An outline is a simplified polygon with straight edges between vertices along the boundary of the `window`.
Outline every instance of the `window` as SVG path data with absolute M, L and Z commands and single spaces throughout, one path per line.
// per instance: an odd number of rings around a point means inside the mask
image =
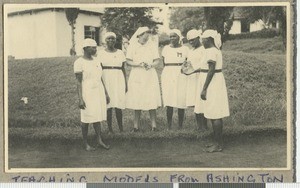
M 90 38 L 94 39 L 97 43 L 98 47 L 100 45 L 99 34 L 99 33 L 100 28 L 99 27 L 89 26 L 84 26 L 84 38 Z

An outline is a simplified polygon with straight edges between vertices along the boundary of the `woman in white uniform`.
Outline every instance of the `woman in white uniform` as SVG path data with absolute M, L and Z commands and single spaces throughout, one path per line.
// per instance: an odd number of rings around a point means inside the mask
M 161 104 L 161 99 L 159 83 L 157 73 L 155 67 L 159 62 L 159 56 L 158 51 L 154 49 L 147 43 L 149 38 L 149 27 L 140 27 L 131 38 L 130 43 L 128 47 L 126 56 L 127 64 L 131 66 L 131 70 L 130 75 L 128 81 L 128 91 L 126 97 L 126 108 L 134 110 L 134 127 L 133 131 L 135 132 L 139 131 L 139 128 L 141 112 L 143 110 L 149 111 L 151 121 L 152 131 L 156 131 L 156 110 Z
M 112 126 L 112 112 L 113 108 L 115 109 L 116 117 L 120 132 L 124 131 L 123 130 L 122 115 L 122 110 L 125 109 L 125 94 L 127 90 L 127 86 L 125 68 L 126 59 L 124 53 L 120 50 L 115 48 L 116 38 L 116 34 L 112 32 L 107 32 L 104 37 L 106 42 L 106 49 L 102 50 L 98 53 L 99 59 L 102 65 L 103 71 L 103 80 L 107 90 L 108 94 L 110 97 L 110 102 L 107 106 L 107 122 L 109 130 L 112 134 L 113 131 Z
M 192 48 L 189 52 L 187 60 L 187 62 L 184 66 L 188 67 L 190 71 L 192 72 L 188 73 L 187 80 L 187 98 L 186 96 L 188 106 L 195 106 L 196 100 L 196 95 L 198 84 L 198 80 L 200 75 L 200 71 L 199 69 L 201 64 L 205 57 L 205 50 L 203 46 L 201 45 L 200 38 L 201 32 L 194 29 L 190 30 L 187 34 L 187 38 Z M 202 116 L 198 114 L 195 114 L 196 118 L 196 121 L 198 130 L 203 131 L 207 130 L 207 120 Z
M 211 145 L 208 145 L 207 152 L 218 152 L 222 151 L 223 147 L 223 140 L 222 135 L 223 123 L 222 118 L 229 116 L 229 108 L 227 90 L 225 80 L 222 71 L 222 54 L 220 49 L 221 45 L 221 35 L 214 30 L 206 30 L 202 36 L 202 41 L 205 48 L 205 55 L 206 53 L 205 61 L 201 62 L 200 69 L 201 73 L 200 74 L 199 83 L 198 83 L 200 87 L 197 93 L 196 103 L 195 108 L 195 113 L 200 114 L 206 118 L 211 120 L 213 128 L 214 134 L 214 139 L 215 143 Z
M 170 45 L 165 46 L 162 53 L 164 68 L 161 75 L 162 89 L 163 103 L 167 108 L 167 113 L 168 129 L 171 129 L 172 123 L 173 112 L 173 108 L 178 108 L 178 123 L 180 129 L 183 125 L 184 114 L 186 106 L 187 108 L 186 101 L 186 91 L 187 87 L 186 82 L 186 77 L 188 77 L 181 72 L 181 67 L 184 62 L 187 58 L 188 51 L 188 47 L 182 45 L 180 41 L 182 37 L 181 33 L 178 29 L 174 29 L 170 31 Z
M 110 148 L 102 141 L 101 134 L 101 126 L 100 122 L 106 120 L 106 104 L 109 103 L 109 98 L 102 80 L 102 70 L 100 62 L 96 60 L 93 56 L 96 52 L 97 43 L 92 39 L 84 39 L 83 45 L 84 55 L 76 60 L 74 63 L 74 71 L 77 81 L 77 89 L 79 97 L 79 106 L 81 114 L 82 130 L 83 140 L 86 151 L 92 151 L 96 149 L 89 145 L 87 141 L 88 131 L 88 126 L 91 122 L 97 135 L 97 144 L 106 149 Z

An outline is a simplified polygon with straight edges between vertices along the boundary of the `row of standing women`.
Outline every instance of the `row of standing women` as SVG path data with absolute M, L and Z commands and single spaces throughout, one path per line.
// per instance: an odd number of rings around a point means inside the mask
M 105 34 L 105 39 L 107 47 L 99 52 L 95 58 L 97 43 L 91 39 L 85 39 L 83 47 L 84 51 L 84 55 L 74 62 L 74 70 L 77 80 L 79 99 L 79 106 L 81 110 L 82 133 L 86 150 L 95 150 L 87 142 L 87 138 L 88 124 L 92 122 L 97 136 L 97 141 L 98 145 L 107 149 L 110 148 L 101 140 L 100 129 L 100 121 L 107 120 L 109 131 L 112 131 L 112 109 L 115 109 L 117 121 L 120 131 L 123 131 L 122 116 L 122 109 L 128 108 L 134 110 L 133 132 L 139 131 L 141 111 L 144 110 L 149 111 L 151 121 L 152 131 L 157 130 L 156 119 L 156 109 L 163 104 L 167 109 L 167 114 L 168 128 L 171 129 L 172 125 L 173 109 L 178 108 L 178 124 L 181 129 L 183 125 L 184 114 L 187 107 L 194 106 L 194 110 L 198 127 L 201 131 L 207 129 L 207 119 L 211 120 L 214 132 L 214 139 L 215 143 L 208 145 L 206 151 L 211 152 L 222 151 L 223 147 L 222 130 L 223 125 L 222 118 L 229 116 L 229 112 L 227 92 L 224 78 L 222 72 L 222 55 L 220 49 L 221 43 L 219 34 L 213 30 L 206 30 L 202 35 L 196 30 L 192 30 L 187 33 L 187 38 L 192 48 L 190 49 L 180 43 L 182 37 L 180 30 L 174 29 L 170 32 L 170 45 L 164 47 L 162 51 L 162 59 L 164 67 L 161 77 L 162 90 L 162 102 L 161 98 L 158 76 L 155 68 L 160 62 L 160 57 L 157 49 L 150 38 L 151 38 L 148 27 L 140 27 L 132 37 L 125 57 L 122 51 L 115 48 L 116 35 L 110 31 Z M 126 79 L 125 64 L 129 65 L 131 69 L 128 81 Z

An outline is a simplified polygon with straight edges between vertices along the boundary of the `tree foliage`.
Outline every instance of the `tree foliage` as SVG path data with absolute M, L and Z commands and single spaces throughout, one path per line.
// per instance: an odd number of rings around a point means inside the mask
M 187 32 L 192 29 L 203 29 L 201 30 L 210 29 L 214 29 L 218 31 L 222 36 L 227 35 L 232 25 L 232 21 L 230 20 L 230 16 L 234 7 L 184 7 L 182 8 L 174 8 L 171 14 L 170 21 L 170 28 L 176 28 L 182 31 L 183 35 L 186 35 Z
M 284 45 L 286 45 L 286 28 L 286 8 L 283 6 L 265 6 L 261 7 L 244 7 L 242 8 L 242 12 L 246 19 L 248 23 L 252 23 L 260 19 L 263 21 L 265 29 L 266 28 L 267 28 L 272 24 L 277 23 L 275 22 L 279 21 L 279 28 L 281 36 L 282 36 Z
M 79 8 L 65 8 L 65 12 L 67 20 L 68 20 L 69 24 L 71 27 L 72 44 L 72 46 L 70 50 L 70 55 L 74 56 L 75 54 L 76 56 L 75 45 L 75 28 L 76 20 L 78 16 L 79 12 Z
M 121 49 L 122 43 L 122 37 L 125 37 L 129 39 L 134 33 L 137 29 L 138 27 L 145 26 L 151 27 L 155 24 L 153 20 L 152 19 L 151 10 L 154 8 L 148 7 L 134 7 L 130 8 L 126 7 L 120 7 L 118 8 L 107 8 L 105 9 L 104 14 L 101 18 L 103 26 L 107 30 L 116 33 L 117 37 L 116 47 Z
M 152 19 L 151 10 L 154 8 L 148 7 L 134 7 L 130 8 L 126 7 L 120 7 L 118 8 L 106 8 L 104 12 L 104 14 L 101 19 L 104 27 L 109 31 L 111 31 L 117 34 L 117 44 L 120 43 L 121 37 L 125 37 L 130 38 L 134 33 L 137 29 L 138 27 L 145 26 L 152 27 L 155 23 Z
M 175 28 L 180 30 L 184 36 L 186 35 L 189 30 L 194 29 L 202 29 L 203 25 L 204 22 L 205 24 L 204 9 L 205 8 L 199 7 L 183 7 L 177 8 L 177 7 L 172 9 L 170 20 L 170 28 Z
M 206 28 L 204 29 L 212 29 L 216 30 L 221 34 L 223 43 L 226 40 L 227 36 L 228 35 L 232 25 L 231 14 L 232 16 L 233 7 L 205 7 L 204 10 L 205 17 L 206 23 L 204 24 Z

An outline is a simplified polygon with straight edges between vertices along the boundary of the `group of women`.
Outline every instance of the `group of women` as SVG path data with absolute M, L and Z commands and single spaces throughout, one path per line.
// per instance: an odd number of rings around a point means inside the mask
M 77 59 L 74 64 L 74 70 L 77 80 L 77 85 L 79 97 L 79 106 L 81 110 L 82 133 L 85 149 L 89 151 L 96 149 L 87 143 L 88 124 L 92 123 L 96 132 L 98 145 L 106 149 L 110 148 L 102 141 L 101 136 L 100 122 L 106 120 L 108 125 L 109 131 L 112 132 L 112 110 L 115 109 L 116 118 L 120 131 L 123 132 L 122 114 L 122 110 L 126 108 L 134 110 L 133 132 L 139 132 L 141 111 L 149 111 L 151 121 L 152 131 L 157 131 L 156 116 L 156 109 L 163 104 L 167 110 L 167 117 L 168 129 L 171 129 L 172 125 L 173 109 L 178 108 L 178 124 L 181 129 L 183 125 L 184 115 L 186 107 L 194 107 L 195 116 L 199 130 L 207 130 L 207 119 L 211 120 L 214 132 L 214 143 L 207 145 L 206 151 L 211 152 L 217 152 L 222 151 L 223 147 L 222 130 L 223 125 L 222 118 L 229 116 L 229 112 L 227 92 L 225 81 L 222 71 L 222 54 L 220 50 L 221 44 L 221 40 L 220 35 L 214 30 L 207 30 L 202 34 L 195 30 L 190 30 L 187 34 L 187 38 L 191 47 L 191 49 L 181 43 L 182 36 L 180 31 L 176 29 L 171 30 L 170 35 L 170 45 L 165 46 L 162 51 L 161 59 L 157 47 L 150 42 L 151 33 L 148 27 L 140 27 L 132 37 L 125 56 L 123 52 L 115 48 L 116 36 L 113 32 L 107 32 L 105 36 L 106 48 L 98 53 L 96 58 L 96 49 L 97 45 L 95 41 L 91 39 L 85 39 L 83 46 L 84 55 Z M 164 67 L 161 77 L 162 101 L 158 76 L 155 68 L 162 60 Z M 126 64 L 132 68 L 127 82 L 125 68 Z

